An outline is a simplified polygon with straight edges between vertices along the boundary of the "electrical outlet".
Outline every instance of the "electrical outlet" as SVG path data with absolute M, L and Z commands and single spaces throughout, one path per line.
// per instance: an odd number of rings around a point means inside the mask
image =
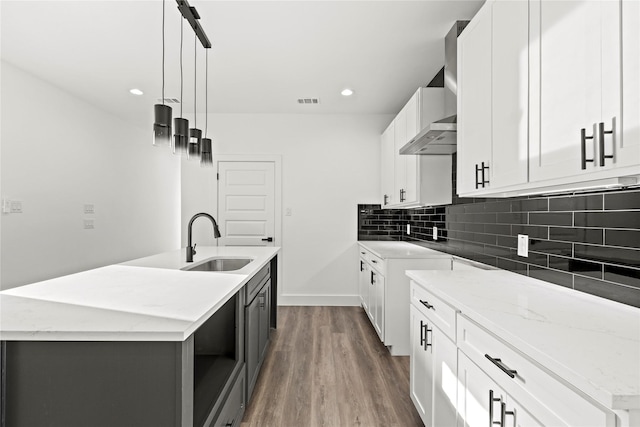
M 94 214 L 95 212 L 95 206 L 92 204 L 84 204 L 84 206 L 83 210 L 84 214 Z
M 406 227 L 406 234 L 409 235 L 410 233 L 410 224 L 407 224 Z
M 95 227 L 94 220 L 92 219 L 85 219 L 84 222 L 84 229 L 88 230 L 90 229 L 94 229 Z
M 517 255 L 523 257 L 528 257 L 529 241 L 528 235 L 526 235 L 518 234 L 517 247 Z
M 435 226 L 433 226 L 433 240 L 438 240 L 438 228 Z
M 285 209 L 285 216 L 292 216 L 292 209 L 289 207 Z

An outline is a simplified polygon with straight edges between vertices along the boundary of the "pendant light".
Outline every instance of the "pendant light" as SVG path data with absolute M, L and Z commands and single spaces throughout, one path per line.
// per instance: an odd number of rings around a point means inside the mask
M 208 49 L 205 52 L 205 138 L 202 139 L 201 144 L 201 166 L 207 167 L 213 165 L 212 158 L 212 139 L 207 138 L 208 126 Z
M 158 104 L 154 105 L 153 146 L 170 146 L 171 142 L 172 126 L 171 128 L 172 116 L 172 110 L 170 106 L 165 105 L 165 96 L 164 92 L 165 82 L 165 0 L 163 0 L 162 7 L 162 104 Z
M 201 130 L 197 128 L 197 38 L 194 36 L 194 128 L 189 129 L 188 159 L 197 160 L 200 156 L 202 134 Z
M 189 132 L 189 123 L 187 119 L 183 118 L 183 43 L 183 28 L 184 18 L 180 16 L 181 22 L 180 26 L 181 30 L 180 47 L 180 117 L 174 119 L 175 134 L 174 135 L 174 154 L 187 155 Z

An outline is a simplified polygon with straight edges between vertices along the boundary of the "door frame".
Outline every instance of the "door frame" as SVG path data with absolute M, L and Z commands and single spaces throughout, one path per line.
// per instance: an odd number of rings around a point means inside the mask
M 281 297 L 284 286 L 284 281 L 282 265 L 283 264 L 282 223 L 282 155 L 256 154 L 214 154 L 215 173 L 218 173 L 220 162 L 274 162 L 274 229 L 274 245 L 281 248 L 277 258 L 277 275 L 278 273 L 277 300 L 279 301 Z M 219 218 L 219 205 L 218 201 L 219 191 L 218 185 L 219 181 L 216 177 L 213 187 L 215 204 L 216 218 Z

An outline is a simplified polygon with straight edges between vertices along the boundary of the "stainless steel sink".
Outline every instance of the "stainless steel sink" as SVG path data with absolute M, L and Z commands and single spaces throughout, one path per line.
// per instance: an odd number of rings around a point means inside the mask
M 213 258 L 203 263 L 183 268 L 183 270 L 194 271 L 208 271 L 212 272 L 229 271 L 233 271 L 241 269 L 253 261 L 253 259 L 247 258 Z

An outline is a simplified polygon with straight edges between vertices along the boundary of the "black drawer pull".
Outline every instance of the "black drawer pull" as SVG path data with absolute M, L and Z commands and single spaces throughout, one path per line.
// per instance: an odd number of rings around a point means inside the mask
M 485 353 L 485 357 L 489 360 L 501 370 L 512 378 L 514 378 L 518 371 L 510 369 L 504 365 L 500 358 L 493 358 L 489 355 Z
M 427 309 L 433 309 L 435 312 L 435 307 L 432 305 L 427 302 L 429 301 L 419 300 Z

